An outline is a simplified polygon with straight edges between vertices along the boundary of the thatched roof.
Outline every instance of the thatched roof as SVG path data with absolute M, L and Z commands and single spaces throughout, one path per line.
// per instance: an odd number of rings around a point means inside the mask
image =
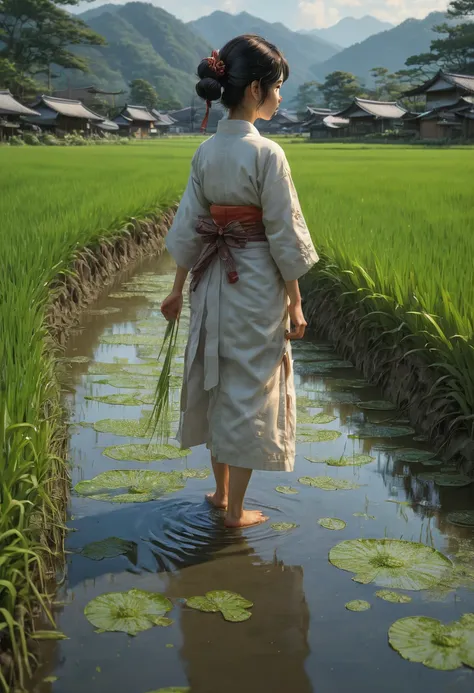
M 23 105 L 14 98 L 9 90 L 0 90 L 0 115 L 30 115 L 35 116 L 39 114 L 37 112 Z
M 377 119 L 401 119 L 407 110 L 395 102 L 384 102 L 359 98 L 355 98 L 351 105 L 339 112 L 333 115 L 344 118 L 372 116 Z
M 451 86 L 457 88 L 461 91 L 470 94 L 474 94 L 474 75 L 463 75 L 445 72 L 440 69 L 435 76 L 422 84 L 404 93 L 404 96 L 414 96 L 424 94 L 428 92 L 448 90 Z
M 94 112 L 85 106 L 79 100 L 74 100 L 42 95 L 32 106 L 39 111 L 41 120 L 53 120 L 59 115 L 72 118 L 88 120 L 98 122 L 105 120 L 104 117 Z

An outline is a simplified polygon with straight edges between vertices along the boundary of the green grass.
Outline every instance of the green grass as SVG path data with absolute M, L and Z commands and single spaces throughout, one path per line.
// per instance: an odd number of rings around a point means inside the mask
M 17 635 L 16 661 L 25 658 L 20 617 L 15 624 L 10 617 L 18 603 L 28 605 L 48 556 L 38 525 L 39 514 L 58 522 L 50 479 L 65 473 L 63 465 L 54 455 L 60 410 L 54 362 L 44 328 L 44 314 L 52 278 L 71 261 L 75 250 L 120 227 L 125 218 L 169 205 L 179 197 L 188 176 L 190 159 L 199 141 L 191 138 L 127 146 L 76 148 L 0 148 L 0 373 L 0 555 L 8 557 L 0 566 L 0 632 Z M 415 336 L 412 346 L 445 365 L 450 396 L 470 415 L 474 407 L 474 361 L 472 344 L 474 301 L 472 262 L 474 255 L 474 216 L 472 212 L 472 182 L 474 178 L 473 150 L 293 144 L 284 142 L 307 220 L 317 247 L 324 257 L 324 276 L 352 296 L 354 301 L 364 296 L 366 313 L 377 310 L 376 322 L 388 329 L 404 322 Z

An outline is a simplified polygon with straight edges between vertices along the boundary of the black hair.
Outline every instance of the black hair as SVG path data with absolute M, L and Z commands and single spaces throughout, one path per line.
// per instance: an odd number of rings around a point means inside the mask
M 199 97 L 209 102 L 219 100 L 228 110 L 238 107 L 244 98 L 246 88 L 254 81 L 259 81 L 262 92 L 261 106 L 265 101 L 272 86 L 281 79 L 285 82 L 289 76 L 289 69 L 288 62 L 276 46 L 257 35 L 243 35 L 233 39 L 224 46 L 218 56 L 218 60 L 223 62 L 223 74 L 213 69 L 207 58 L 202 60 L 198 68 L 198 75 L 201 79 L 196 86 L 196 91 Z

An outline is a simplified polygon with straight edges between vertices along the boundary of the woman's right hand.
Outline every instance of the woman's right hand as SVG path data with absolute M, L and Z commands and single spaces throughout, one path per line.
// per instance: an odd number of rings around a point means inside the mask
M 168 322 L 179 318 L 182 309 L 183 301 L 183 297 L 182 292 L 172 291 L 164 301 L 161 305 L 161 312 Z

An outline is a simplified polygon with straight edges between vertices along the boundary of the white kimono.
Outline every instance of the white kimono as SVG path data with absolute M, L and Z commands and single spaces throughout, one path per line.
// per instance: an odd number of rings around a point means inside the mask
M 304 219 L 284 152 L 278 144 L 261 136 L 249 121 L 220 120 L 217 133 L 201 145 L 193 158 L 190 178 L 166 242 L 167 248 L 179 266 L 191 270 L 201 254 L 203 242 L 195 227 L 200 216 L 209 216 L 210 204 L 254 206 L 262 209 L 267 242 L 250 242 L 243 248 L 230 248 L 239 277 L 237 283 L 229 284 L 223 264 L 217 255 L 190 297 L 191 311 L 190 331 L 186 351 L 180 425 L 178 437 L 183 449 L 205 443 L 218 462 L 259 470 L 291 471 L 294 465 L 296 408 L 290 345 L 284 336 L 288 325 L 288 300 L 284 282 L 300 278 L 317 262 L 318 258 Z

